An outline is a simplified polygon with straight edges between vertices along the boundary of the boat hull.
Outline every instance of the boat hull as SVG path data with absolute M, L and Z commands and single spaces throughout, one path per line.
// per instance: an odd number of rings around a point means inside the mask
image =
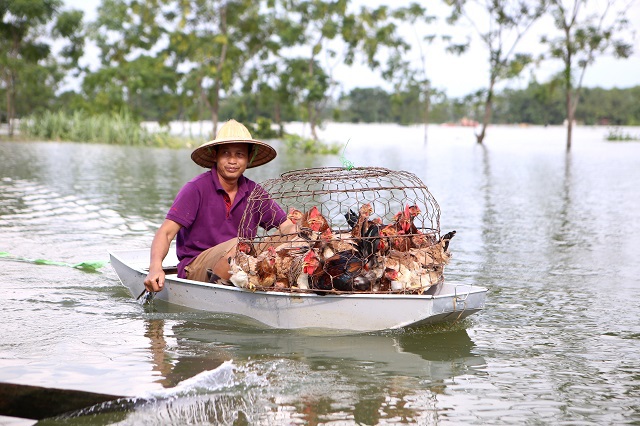
M 385 330 L 417 325 L 457 321 L 481 310 L 484 306 L 487 289 L 482 287 L 444 283 L 431 288 L 423 295 L 383 294 L 366 294 L 318 295 L 310 293 L 263 292 L 178 278 L 175 274 L 166 275 L 165 287 L 155 298 L 177 305 L 198 310 L 243 316 L 270 327 L 281 329 L 323 329 L 357 331 L 361 332 Z M 143 250 L 110 252 L 111 263 L 121 282 L 136 297 L 143 292 L 149 251 Z M 165 260 L 165 265 L 176 266 L 175 252 L 171 251 Z

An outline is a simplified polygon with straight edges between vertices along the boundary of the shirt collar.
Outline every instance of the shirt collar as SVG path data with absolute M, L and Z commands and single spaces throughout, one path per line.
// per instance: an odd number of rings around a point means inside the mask
M 221 191 L 225 192 L 225 191 L 220 182 L 219 177 L 216 170 L 213 167 L 210 171 L 212 180 L 214 187 L 217 192 Z M 238 194 L 247 192 L 247 180 L 245 176 L 241 175 L 238 180 Z

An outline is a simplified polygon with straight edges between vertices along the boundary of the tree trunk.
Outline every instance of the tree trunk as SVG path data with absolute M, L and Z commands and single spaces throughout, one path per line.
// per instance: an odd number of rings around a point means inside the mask
M 428 144 L 427 143 L 428 137 L 428 128 L 430 109 L 430 91 L 428 85 L 427 85 L 425 89 L 425 100 L 424 123 L 424 145 Z
M 275 121 L 279 127 L 278 134 L 279 138 L 284 136 L 284 132 L 281 115 L 281 106 L 279 102 L 276 102 L 274 115 Z
M 572 99 L 571 92 L 570 88 L 567 88 L 566 97 L 567 122 L 567 141 L 566 150 L 570 152 L 572 140 L 572 132 L 574 117 L 574 110 L 572 107 Z
M 308 116 L 312 138 L 316 141 L 318 141 L 318 138 L 316 130 L 317 123 L 317 119 L 313 105 L 313 102 L 309 100 L 307 104 L 307 108 Z M 314 56 L 312 55 L 308 65 L 309 73 L 309 77 L 311 81 L 314 73 L 314 67 L 313 65 L 314 61 Z
M 311 102 L 309 102 L 308 105 L 308 110 L 310 129 L 312 138 L 316 141 L 318 141 L 317 131 L 316 130 L 317 124 L 316 115 L 314 111 L 314 109 Z
M 477 143 L 482 144 L 486 134 L 486 130 L 489 124 L 491 118 L 492 112 L 492 104 L 493 90 L 495 83 L 495 79 L 496 78 L 492 77 L 490 83 L 487 93 L 487 96 L 485 101 L 483 122 L 481 130 L 479 134 L 476 134 Z
M 8 131 L 8 136 L 13 136 L 13 103 L 11 85 L 11 78 L 9 77 L 5 79 L 6 89 L 6 103 L 7 107 L 6 116 Z

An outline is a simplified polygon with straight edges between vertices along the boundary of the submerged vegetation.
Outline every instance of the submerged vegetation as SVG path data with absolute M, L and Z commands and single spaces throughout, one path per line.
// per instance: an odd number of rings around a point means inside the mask
M 287 149 L 293 151 L 298 151 L 307 154 L 330 154 L 334 155 L 339 153 L 341 148 L 338 144 L 327 144 L 311 138 L 306 138 L 298 135 L 286 134 L 283 139 Z
M 629 133 L 623 131 L 618 127 L 610 128 L 607 134 L 606 140 L 611 141 L 640 141 L 640 135 L 633 135 Z
M 24 135 L 50 140 L 83 142 L 143 146 L 176 147 L 184 147 L 193 146 L 199 142 L 174 136 L 165 131 L 157 132 L 150 132 L 142 126 L 126 112 L 92 115 L 79 111 L 70 114 L 62 111 L 54 112 L 47 111 L 21 120 L 20 129 Z

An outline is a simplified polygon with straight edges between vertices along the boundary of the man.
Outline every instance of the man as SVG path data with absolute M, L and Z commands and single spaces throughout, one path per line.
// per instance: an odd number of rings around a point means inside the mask
M 207 281 L 207 269 L 211 269 L 220 278 L 229 278 L 228 258 L 234 255 L 240 224 L 247 205 L 247 198 L 257 185 L 243 175 L 245 169 L 265 164 L 276 157 L 276 152 L 270 145 L 252 138 L 247 128 L 236 120 L 229 120 L 219 130 L 214 140 L 204 143 L 192 152 L 191 157 L 196 164 L 211 169 L 188 182 L 179 192 L 164 221 L 154 236 L 151 248 L 149 271 L 144 283 L 147 290 L 157 292 L 164 287 L 165 278 L 162 263 L 168 252 L 171 243 L 177 234 L 176 247 L 179 262 L 178 277 L 201 281 Z M 258 225 L 268 230 L 278 226 L 283 234 L 294 231 L 295 226 L 286 216 L 285 212 L 272 199 L 265 203 L 260 218 L 251 218 L 246 225 L 254 237 Z

